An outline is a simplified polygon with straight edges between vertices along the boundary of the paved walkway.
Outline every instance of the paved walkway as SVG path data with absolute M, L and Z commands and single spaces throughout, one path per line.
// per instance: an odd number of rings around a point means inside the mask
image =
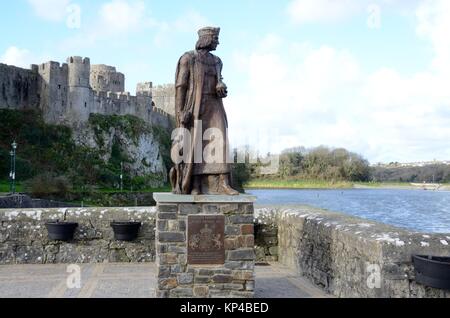
M 155 274 L 156 269 L 154 263 L 146 264 L 81 264 L 81 288 L 68 289 L 67 280 L 70 273 L 66 273 L 68 265 L 0 265 L 0 298 L 123 298 L 154 298 L 156 281 Z M 285 267 L 276 263 L 269 266 L 257 266 L 256 271 L 256 298 L 312 298 L 330 297 L 304 279 L 297 277 Z

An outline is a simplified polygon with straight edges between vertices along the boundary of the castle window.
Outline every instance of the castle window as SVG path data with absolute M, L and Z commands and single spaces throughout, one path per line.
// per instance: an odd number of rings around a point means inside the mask
M 87 102 L 85 102 L 85 108 L 87 108 Z
M 61 85 L 58 85 L 58 89 L 61 89 Z

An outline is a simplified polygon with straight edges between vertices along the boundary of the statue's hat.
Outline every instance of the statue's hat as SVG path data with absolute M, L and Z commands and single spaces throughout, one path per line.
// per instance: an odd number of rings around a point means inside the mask
M 201 29 L 198 32 L 199 37 L 205 36 L 208 35 L 219 35 L 220 31 L 220 28 L 212 27 L 205 27 Z

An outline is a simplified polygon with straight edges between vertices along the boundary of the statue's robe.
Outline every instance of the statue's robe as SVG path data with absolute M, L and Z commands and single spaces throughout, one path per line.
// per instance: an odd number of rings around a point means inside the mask
M 192 138 L 191 147 L 186 157 L 189 158 L 188 162 L 181 163 L 177 168 L 177 172 L 179 176 L 178 182 L 183 194 L 190 194 L 192 187 L 192 176 L 209 175 L 229 174 L 230 172 L 227 129 L 228 125 L 227 119 L 222 100 L 217 94 L 217 85 L 221 79 L 222 61 L 217 57 L 210 53 L 202 54 L 196 51 L 191 51 L 184 54 L 180 59 L 177 67 L 176 76 L 176 96 L 180 88 L 186 92 L 185 102 L 176 104 L 177 120 L 177 127 L 182 127 L 189 130 Z M 213 155 L 216 160 L 214 163 L 206 163 L 203 155 L 203 151 L 210 141 L 203 140 L 204 133 L 210 128 L 215 128 L 221 131 L 221 136 L 214 136 L 214 138 L 222 138 L 218 141 L 214 139 L 214 145 L 222 145 Z M 191 119 L 189 124 L 183 125 L 182 120 L 187 112 L 191 114 Z M 202 129 L 197 129 L 193 124 L 197 120 L 201 121 L 202 125 Z M 176 97 L 176 101 L 180 100 L 179 96 Z M 203 146 L 199 147 L 195 147 L 196 144 Z

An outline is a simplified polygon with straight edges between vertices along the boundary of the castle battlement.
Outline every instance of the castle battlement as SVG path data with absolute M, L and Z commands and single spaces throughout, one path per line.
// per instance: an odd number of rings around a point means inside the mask
M 78 56 L 72 56 L 67 59 L 67 64 L 79 64 L 90 65 L 90 59 L 86 57 L 87 58 L 85 58 Z
M 125 75 L 117 71 L 116 67 L 103 64 L 92 65 L 88 57 L 73 56 L 68 58 L 66 63 L 62 63 L 51 61 L 37 65 L 33 63 L 29 70 L 6 65 L 0 63 L 0 87 L 4 87 L 5 94 L 0 94 L 0 108 L 40 108 L 43 112 L 45 122 L 56 124 L 61 123 L 77 125 L 88 121 L 90 114 L 96 113 L 107 115 L 134 115 L 150 123 L 170 127 L 169 114 L 159 109 L 153 107 L 153 82 L 147 82 L 139 83 L 136 88 L 136 96 L 125 90 Z M 18 86 L 11 83 L 21 83 L 26 90 L 15 91 Z
M 54 71 L 67 71 L 68 69 L 68 64 L 66 63 L 60 64 L 59 62 L 49 61 L 50 62 L 39 64 L 41 65 L 33 65 L 31 66 L 31 70 L 37 69 L 39 72 L 43 72 L 51 70 Z

